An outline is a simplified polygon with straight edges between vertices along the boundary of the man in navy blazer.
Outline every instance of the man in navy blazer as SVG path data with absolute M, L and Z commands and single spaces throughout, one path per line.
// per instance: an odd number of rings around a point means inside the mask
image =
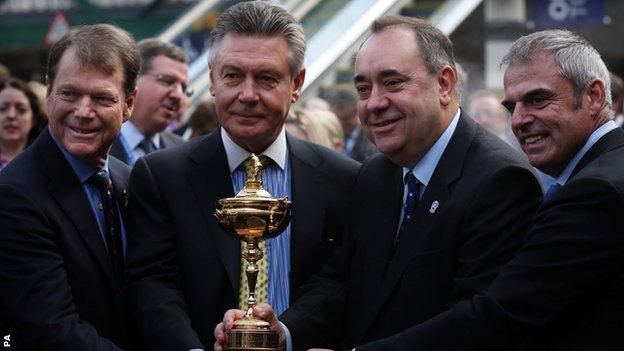
M 125 317 L 121 275 L 116 248 L 124 247 L 125 235 L 122 223 L 117 234 L 109 232 L 107 218 L 112 221 L 114 217 L 101 214 L 105 196 L 90 180 L 94 174 L 111 178 L 115 204 L 107 208 L 117 208 L 117 219 L 121 216 L 127 200 L 127 183 L 130 171 L 122 162 L 107 154 L 122 125 L 130 115 L 136 94 L 135 84 L 139 65 L 139 56 L 133 40 L 125 31 L 109 25 L 93 25 L 72 29 L 51 48 L 47 70 L 46 110 L 49 116 L 49 126 L 32 145 L 0 173 L 0 301 L 0 309 L 6 311 L 0 318 L 8 320 L 11 350 L 120 350 L 130 348 L 130 337 Z
M 555 182 L 546 194 L 544 202 L 533 219 L 527 238 L 514 258 L 502 267 L 497 277 L 487 289 L 468 300 L 461 301 L 448 311 L 403 332 L 364 346 L 361 350 L 483 350 L 487 349 L 522 350 L 622 350 L 624 346 L 624 211 L 624 133 L 612 120 L 609 72 L 597 51 L 581 37 L 566 30 L 547 30 L 528 35 L 517 40 L 503 60 L 507 67 L 504 77 L 505 97 L 503 104 L 512 114 L 512 128 L 532 165 L 555 178 Z
M 354 83 L 358 98 L 358 115 L 363 129 L 381 152 L 364 163 L 356 180 L 349 210 L 348 225 L 349 239 L 316 277 L 302 287 L 303 293 L 279 318 L 288 328 L 295 351 L 313 347 L 331 347 L 342 341 L 348 349 L 399 333 L 440 313 L 459 301 L 466 300 L 486 289 L 497 274 L 499 267 L 510 259 L 522 242 L 531 219 L 541 200 L 541 190 L 526 161 L 505 143 L 473 121 L 460 110 L 455 66 L 451 42 L 441 31 L 421 20 L 398 16 L 387 16 L 374 21 L 371 35 L 362 45 L 356 57 Z M 268 317 L 277 331 L 281 329 L 266 306 L 259 306 L 256 312 L 261 316 Z M 225 321 L 226 328 L 230 327 L 233 316 L 239 317 L 241 312 L 230 312 Z M 224 340 L 223 330 L 218 327 L 215 333 L 220 342 Z

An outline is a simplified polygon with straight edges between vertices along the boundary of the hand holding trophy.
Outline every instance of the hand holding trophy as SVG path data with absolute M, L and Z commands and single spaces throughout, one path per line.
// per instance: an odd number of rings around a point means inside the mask
M 247 178 L 243 188 L 235 197 L 222 199 L 217 202 L 215 214 L 225 230 L 245 242 L 241 255 L 247 262 L 245 271 L 248 283 L 249 295 L 247 302 L 247 310 L 244 317 L 235 321 L 231 330 L 227 332 L 227 350 L 262 350 L 266 351 L 279 350 L 279 335 L 270 329 L 270 324 L 254 316 L 253 309 L 257 305 L 255 290 L 258 273 L 257 261 L 261 259 L 264 254 L 259 246 L 259 242 L 276 236 L 285 230 L 290 220 L 291 203 L 287 197 L 275 199 L 263 188 L 261 178 L 262 163 L 256 155 L 252 154 L 244 163 Z

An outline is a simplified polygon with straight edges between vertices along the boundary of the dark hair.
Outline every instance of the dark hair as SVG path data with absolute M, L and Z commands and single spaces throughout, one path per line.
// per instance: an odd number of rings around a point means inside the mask
M 291 74 L 294 79 L 303 67 L 306 48 L 305 36 L 300 22 L 290 13 L 282 7 L 262 1 L 251 1 L 239 3 L 229 8 L 219 16 L 216 26 L 212 31 L 210 37 L 211 47 L 209 57 L 209 66 L 214 67 L 219 46 L 226 34 L 231 33 L 272 37 L 281 36 L 286 40 L 290 49 L 290 62 Z
M 152 62 L 155 57 L 161 55 L 182 63 L 187 63 L 187 55 L 180 47 L 174 44 L 166 42 L 156 38 L 148 38 L 137 43 L 137 46 L 141 60 L 141 65 L 140 74 L 144 74 L 150 71 L 152 67 Z
M 74 49 L 76 55 L 82 62 L 102 70 L 107 73 L 113 73 L 121 63 L 124 75 L 124 91 L 127 98 L 133 92 L 136 86 L 136 81 L 140 66 L 140 58 L 134 41 L 130 35 L 124 30 L 108 24 L 96 24 L 73 28 L 52 46 L 48 57 L 47 70 L 48 84 L 53 85 L 57 72 L 59 63 L 64 53 L 70 48 Z
M 28 145 L 33 142 L 47 124 L 47 120 L 44 113 L 41 109 L 38 99 L 34 92 L 28 87 L 27 83 L 17 78 L 10 78 L 6 80 L 0 80 L 0 91 L 10 87 L 22 91 L 27 98 L 32 112 L 32 126 L 28 136 L 27 146 Z
M 417 18 L 402 16 L 384 16 L 374 21 L 371 26 L 372 33 L 378 33 L 392 27 L 400 26 L 409 28 L 413 30 L 416 36 L 418 46 L 420 50 L 420 55 L 430 73 L 435 73 L 444 65 L 450 66 L 454 72 L 457 72 L 453 50 L 453 45 L 449 38 L 437 28 L 431 25 L 424 20 Z

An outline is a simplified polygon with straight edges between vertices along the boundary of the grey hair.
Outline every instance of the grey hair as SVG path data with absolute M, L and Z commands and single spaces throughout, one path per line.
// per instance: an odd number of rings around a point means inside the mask
M 593 79 L 598 78 L 604 83 L 606 104 L 611 108 L 612 102 L 610 76 L 609 72 L 599 53 L 583 38 L 567 30 L 556 29 L 540 31 L 521 37 L 513 44 L 510 50 L 502 59 L 500 66 L 533 61 L 536 53 L 541 52 L 551 53 L 554 60 L 559 68 L 557 74 L 571 82 L 577 102 L 575 108 L 579 108 L 581 103 L 579 99 L 582 93 L 589 85 Z
M 282 7 L 262 1 L 251 1 L 239 3 L 229 8 L 219 16 L 216 26 L 212 31 L 210 38 L 211 46 L 209 54 L 209 65 L 214 68 L 219 46 L 225 36 L 229 33 L 258 36 L 267 36 L 271 37 L 282 36 L 288 43 L 290 50 L 290 64 L 291 74 L 294 79 L 303 68 L 306 46 L 306 42 L 303 29 L 299 21 L 290 13 Z

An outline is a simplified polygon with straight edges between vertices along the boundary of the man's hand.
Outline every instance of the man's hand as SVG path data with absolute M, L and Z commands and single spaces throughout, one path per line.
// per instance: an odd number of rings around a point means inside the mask
M 226 331 L 231 330 L 235 321 L 244 317 L 246 311 L 231 309 L 225 313 L 223 321 L 216 326 L 214 333 L 216 340 L 214 346 L 214 351 L 222 351 L 226 349 L 227 337 Z M 268 322 L 270 330 L 277 332 L 279 336 L 279 345 L 280 349 L 284 349 L 286 343 L 284 331 L 281 324 L 273 311 L 271 306 L 267 304 L 262 304 L 253 308 L 253 315 Z

